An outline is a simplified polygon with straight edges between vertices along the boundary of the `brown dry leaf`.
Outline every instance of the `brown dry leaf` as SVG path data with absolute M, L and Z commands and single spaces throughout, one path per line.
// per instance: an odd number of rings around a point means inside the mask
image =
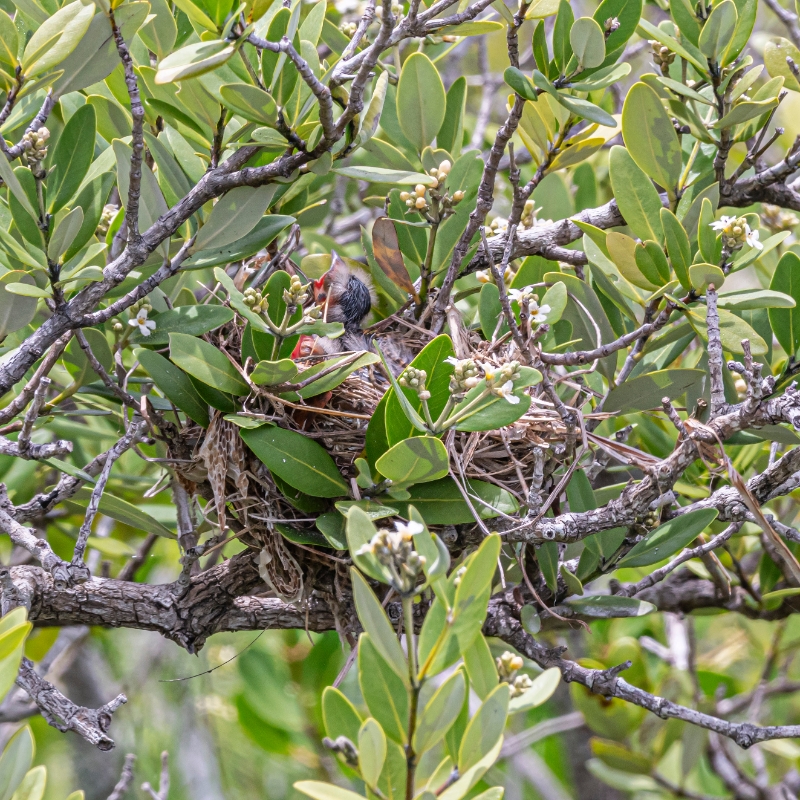
M 394 224 L 388 217 L 380 217 L 374 223 L 372 233 L 373 252 L 378 265 L 394 284 L 417 299 L 417 294 L 402 257 Z

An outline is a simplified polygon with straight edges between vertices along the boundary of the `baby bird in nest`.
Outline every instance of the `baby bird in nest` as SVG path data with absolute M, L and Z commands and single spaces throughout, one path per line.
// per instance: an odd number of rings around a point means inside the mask
M 374 351 L 373 340 L 365 335 L 362 325 L 377 300 L 371 277 L 363 270 L 347 264 L 334 250 L 330 269 L 318 279 L 312 281 L 314 303 L 322 308 L 322 320 L 328 322 L 341 322 L 345 332 L 337 338 L 303 335 L 292 354 L 293 358 L 312 355 L 333 355 L 346 352 L 361 351 Z M 404 353 L 394 347 L 390 337 L 382 337 L 380 345 L 393 372 L 400 373 L 407 363 Z

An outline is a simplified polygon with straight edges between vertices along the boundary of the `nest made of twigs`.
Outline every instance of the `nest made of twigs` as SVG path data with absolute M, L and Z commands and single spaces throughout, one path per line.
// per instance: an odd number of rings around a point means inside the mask
M 192 424 L 181 432 L 182 443 L 192 442 L 192 459 L 176 459 L 174 466 L 190 493 L 204 495 L 209 501 L 205 514 L 214 511 L 221 531 L 233 535 L 260 552 L 261 575 L 278 596 L 290 601 L 299 600 L 310 587 L 303 582 L 310 562 L 318 562 L 313 549 L 287 542 L 278 532 L 281 525 L 313 532 L 315 516 L 329 509 L 329 501 L 284 493 L 287 487 L 276 480 L 243 442 L 236 425 L 224 419 L 224 413 L 216 411 L 207 430 Z M 536 396 L 527 414 L 503 429 L 479 432 L 450 432 L 445 435 L 453 463 L 453 475 L 463 481 L 476 479 L 494 484 L 509 492 L 522 507 L 528 502 L 529 481 L 536 458 L 547 461 L 549 474 L 564 457 L 571 433 L 550 403 Z M 364 454 L 368 424 L 390 384 L 380 364 L 355 371 L 327 395 L 324 404 L 314 405 L 314 397 L 300 403 L 286 402 L 264 389 L 246 399 L 241 413 L 260 418 L 315 439 L 325 448 L 348 483 L 355 484 L 355 460 Z M 381 327 L 380 338 L 392 337 L 413 356 L 428 342 L 430 334 L 402 320 Z M 233 323 L 205 337 L 241 364 L 241 328 Z M 482 362 L 500 366 L 508 360 L 505 347 L 489 348 L 475 336 L 475 353 Z M 301 371 L 319 361 L 315 356 L 300 363 Z

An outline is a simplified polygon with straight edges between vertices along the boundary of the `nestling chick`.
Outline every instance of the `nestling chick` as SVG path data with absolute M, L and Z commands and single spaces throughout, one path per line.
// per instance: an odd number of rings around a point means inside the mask
M 322 319 L 327 322 L 341 322 L 344 327 L 344 334 L 337 338 L 302 336 L 293 353 L 293 357 L 317 354 L 334 354 L 343 352 L 369 350 L 370 346 L 362 330 L 362 323 L 369 313 L 376 298 L 371 279 L 365 271 L 348 265 L 334 250 L 330 269 L 318 279 L 312 282 L 315 304 L 322 306 Z

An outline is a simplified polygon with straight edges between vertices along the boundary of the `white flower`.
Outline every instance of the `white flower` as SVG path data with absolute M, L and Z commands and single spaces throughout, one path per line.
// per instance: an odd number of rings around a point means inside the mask
M 424 530 L 423 525 L 415 521 L 409 521 L 408 523 L 400 522 L 395 522 L 395 529 L 398 534 L 411 536 L 420 533 Z
M 722 231 L 734 222 L 735 222 L 737 218 L 732 216 L 722 216 L 720 220 L 710 223 L 710 227 L 714 230 L 718 231 Z
M 760 233 L 759 230 L 751 230 L 747 223 L 745 226 L 745 234 L 746 242 L 749 246 L 759 250 L 763 250 L 763 244 L 759 240 Z
M 487 383 L 494 381 L 497 373 L 496 369 L 492 366 L 488 364 L 482 364 L 481 367 L 482 370 Z
M 444 359 L 443 363 L 446 363 L 451 365 L 456 366 L 459 364 L 459 358 L 458 360 L 455 356 L 451 356 Z
M 527 286 L 521 289 L 511 289 L 508 291 L 508 295 L 511 300 L 521 303 L 526 297 L 530 297 L 533 292 L 533 286 Z
M 142 308 L 137 312 L 135 317 L 129 320 L 129 326 L 138 327 L 142 336 L 149 336 L 151 331 L 156 329 L 156 321 L 148 319 L 148 311 L 146 308 Z
M 520 402 L 520 398 L 512 393 L 514 388 L 513 382 L 509 380 L 501 386 L 493 389 L 493 392 L 498 396 L 505 399 L 510 403 L 515 405 Z
M 532 321 L 538 324 L 546 323 L 547 315 L 551 310 L 551 307 L 547 304 L 541 306 L 536 314 L 531 317 Z

